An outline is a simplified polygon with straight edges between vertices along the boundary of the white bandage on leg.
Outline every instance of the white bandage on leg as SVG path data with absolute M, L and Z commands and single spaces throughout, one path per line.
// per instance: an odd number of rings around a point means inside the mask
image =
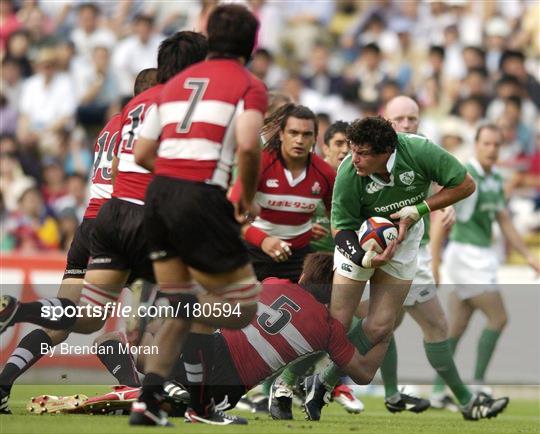
M 207 293 L 206 289 L 202 287 L 199 283 L 191 281 L 193 282 L 188 282 L 176 284 L 163 284 L 159 285 L 158 292 L 162 296 L 166 295 L 187 294 L 191 294 L 196 295 L 203 294 Z
M 255 304 L 259 301 L 259 294 L 263 286 L 253 277 L 250 278 L 246 278 L 230 284 L 224 288 L 224 292 L 221 294 L 226 301 L 230 303 L 235 303 L 243 306 Z
M 84 281 L 83 286 L 81 293 L 80 300 L 81 304 L 88 304 L 102 307 L 109 303 L 115 303 L 118 299 L 121 291 L 121 287 L 119 290 L 104 289 L 94 284 Z

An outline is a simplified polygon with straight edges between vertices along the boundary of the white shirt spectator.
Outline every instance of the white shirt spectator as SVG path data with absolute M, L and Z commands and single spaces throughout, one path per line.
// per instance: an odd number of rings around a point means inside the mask
M 90 61 L 94 47 L 99 46 L 103 46 L 112 50 L 116 42 L 116 37 L 113 32 L 105 28 L 99 28 L 91 33 L 86 33 L 82 28 L 77 28 L 72 32 L 71 37 L 76 49 L 76 53 Z
M 46 129 L 61 118 L 72 116 L 76 108 L 76 100 L 74 87 L 72 82 L 68 75 L 64 73 L 56 73 L 47 85 L 42 74 L 36 74 L 24 81 L 20 103 L 20 112 L 28 116 L 30 123 L 30 127 L 34 130 L 38 131 Z
M 129 37 L 119 43 L 116 48 L 113 54 L 113 66 L 119 79 L 120 87 L 120 91 L 122 95 L 132 95 L 134 82 L 136 75 L 142 70 L 148 68 L 152 68 L 157 66 L 157 56 L 159 45 L 165 36 L 158 34 L 153 34 L 145 45 L 137 36 Z

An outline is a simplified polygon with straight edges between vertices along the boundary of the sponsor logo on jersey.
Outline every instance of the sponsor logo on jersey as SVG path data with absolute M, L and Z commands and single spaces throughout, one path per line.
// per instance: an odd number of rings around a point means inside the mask
M 313 195 L 317 195 L 321 193 L 321 187 L 319 183 L 320 182 L 315 181 L 313 185 L 312 186 L 311 191 Z
M 373 208 L 377 212 L 385 212 L 396 211 L 406 206 L 414 205 L 415 204 L 424 198 L 424 193 L 420 193 L 420 194 L 411 198 L 392 203 L 388 205 Z
M 385 186 L 374 181 L 372 181 L 366 185 L 366 192 L 369 194 L 373 194 L 383 189 L 384 187 Z
M 413 186 L 415 185 L 407 187 L 404 189 L 407 191 L 412 191 L 418 188 L 416 187 L 418 186 Z
M 344 271 L 349 272 L 349 273 L 353 271 L 352 268 L 352 266 L 348 264 L 344 263 L 341 265 L 341 269 Z
M 399 175 L 401 182 L 407 185 L 411 185 L 414 180 L 415 176 L 415 175 L 414 171 L 407 171 L 409 172 L 405 172 Z
M 266 186 L 270 188 L 277 188 L 279 187 L 279 183 L 278 179 L 268 179 L 266 182 Z

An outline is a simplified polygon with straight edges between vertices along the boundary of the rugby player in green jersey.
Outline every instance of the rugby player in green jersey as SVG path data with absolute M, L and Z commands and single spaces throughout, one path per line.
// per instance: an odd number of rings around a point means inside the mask
M 379 117 L 370 117 L 354 122 L 346 132 L 353 153 L 343 161 L 339 168 L 333 195 L 331 223 L 336 242 L 334 285 L 330 308 L 331 314 L 349 328 L 366 283 L 370 279 L 370 298 L 367 318 L 352 327 L 349 333 L 357 333 L 364 343 L 364 350 L 366 354 L 375 346 L 388 344 L 399 312 L 407 295 L 417 268 L 417 255 L 424 228 L 422 216 L 432 211 L 444 208 L 472 194 L 475 188 L 473 179 L 456 159 L 445 151 L 425 138 L 417 135 L 396 133 L 389 121 Z M 364 220 L 372 216 L 379 216 L 396 220 L 399 226 L 397 240 L 390 242 L 385 251 L 379 254 L 373 251 L 365 252 L 361 249 L 356 232 Z M 304 405 L 309 418 L 318 419 L 320 415 L 321 401 L 317 400 L 322 382 L 319 377 L 309 377 L 306 383 L 308 396 Z M 428 198 L 428 191 L 432 182 L 439 184 L 443 189 Z M 339 376 L 339 372 L 324 376 L 327 381 Z
M 485 402 L 485 396 L 475 397 L 463 382 L 454 363 L 451 347 L 448 337 L 448 327 L 446 317 L 437 294 L 436 284 L 432 271 L 432 260 L 429 247 L 430 238 L 429 234 L 430 214 L 423 216 L 425 230 L 419 247 L 417 270 L 410 289 L 395 325 L 395 329 L 401 324 L 404 312 L 408 312 L 422 330 L 426 357 L 433 368 L 444 376 L 444 383 L 450 387 L 459 403 L 459 408 L 450 396 L 442 393 L 433 396 L 431 405 L 437 408 L 443 408 L 447 406 L 451 409 L 460 410 L 465 415 L 472 412 L 473 407 L 481 405 L 490 405 L 493 413 L 496 409 L 504 410 L 505 399 L 492 403 Z M 426 410 L 430 405 L 429 401 L 404 394 L 398 390 L 397 369 L 397 350 L 393 337 L 380 369 L 385 389 L 385 405 L 390 412 L 412 411 L 416 413 Z M 419 107 L 414 100 L 406 96 L 398 96 L 389 101 L 385 109 L 385 115 L 396 131 L 416 134 L 419 126 Z M 452 206 L 438 212 L 436 217 L 447 229 L 455 222 L 455 212 Z M 367 315 L 367 300 L 361 303 L 360 313 L 363 318 Z
M 507 322 L 507 316 L 503 300 L 496 284 L 499 262 L 492 240 L 492 223 L 497 222 L 506 241 L 512 247 L 525 257 L 529 265 L 539 274 L 540 263 L 528 249 L 514 226 L 506 206 L 503 188 L 503 179 L 495 166 L 501 144 L 501 133 L 495 125 L 487 124 L 478 129 L 475 140 L 475 157 L 465 166 L 476 182 L 477 188 L 474 194 L 456 206 L 457 214 L 457 221 L 450 234 L 450 241 L 446 249 L 443 262 L 451 283 L 456 285 L 449 298 L 449 338 L 453 351 L 467 327 L 474 311 L 480 310 L 487 319 L 487 324 L 479 339 L 474 377 L 475 384 L 483 385 L 486 370 L 494 352 L 499 337 Z M 444 389 L 439 377 L 436 382 L 435 391 L 439 393 Z M 484 392 L 490 389 L 479 389 Z

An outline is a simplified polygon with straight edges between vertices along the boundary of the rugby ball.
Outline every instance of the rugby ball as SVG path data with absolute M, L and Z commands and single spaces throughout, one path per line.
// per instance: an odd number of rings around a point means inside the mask
M 382 253 L 390 242 L 398 238 L 398 232 L 396 227 L 390 220 L 380 217 L 371 217 L 363 222 L 361 226 L 358 234 L 360 246 L 361 246 L 363 250 L 368 251 L 372 250 L 378 253 Z

